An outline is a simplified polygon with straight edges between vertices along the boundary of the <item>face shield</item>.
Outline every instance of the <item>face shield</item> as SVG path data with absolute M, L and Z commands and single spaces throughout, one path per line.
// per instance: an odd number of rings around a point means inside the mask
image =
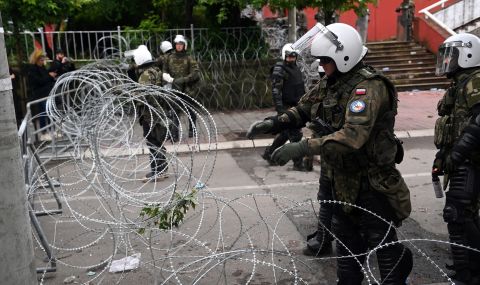
M 317 36 L 323 36 L 327 38 L 332 44 L 336 46 L 337 51 L 343 50 L 343 45 L 338 39 L 338 37 L 323 25 L 320 23 L 318 23 L 313 27 L 299 39 L 294 43 L 292 45 L 292 49 L 298 51 L 301 53 L 309 51 L 308 46 L 309 48 L 313 41 Z
M 452 42 L 448 42 L 441 45 L 437 57 L 436 71 L 436 75 L 442 75 L 454 72 L 460 67 L 458 63 L 460 52 L 459 48 L 471 47 L 471 43 L 464 43 L 460 41 L 456 41 Z
M 285 57 L 296 57 L 294 58 L 298 57 L 298 55 L 297 51 L 286 51 L 285 53 Z

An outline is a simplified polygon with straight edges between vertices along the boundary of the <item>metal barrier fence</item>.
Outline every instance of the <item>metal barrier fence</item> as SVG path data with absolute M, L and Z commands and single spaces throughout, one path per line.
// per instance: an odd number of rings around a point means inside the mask
M 245 46 L 238 42 L 230 40 L 247 40 L 253 33 L 257 39 L 262 38 L 263 45 L 267 44 L 271 48 L 264 49 L 262 57 L 268 57 L 268 49 L 278 49 L 286 39 L 284 35 L 285 31 L 280 31 L 282 39 L 277 36 L 278 32 L 271 29 L 262 29 L 258 27 L 236 27 L 216 29 L 196 28 L 192 26 L 187 29 L 169 29 L 162 31 L 154 32 L 146 30 L 121 30 L 119 26 L 116 30 L 94 31 L 44 31 L 41 27 L 37 32 L 27 31 L 22 32 L 25 50 L 27 55 L 34 51 L 36 44 L 41 46 L 42 50 L 48 54 L 54 52 L 54 49 L 62 48 L 67 56 L 75 61 L 94 61 L 100 59 L 121 57 L 124 51 L 135 48 L 141 44 L 145 44 L 155 57 L 160 54 L 160 43 L 164 40 L 172 41 L 177 34 L 185 35 L 189 41 L 189 50 L 198 60 L 209 60 L 220 49 L 231 53 L 242 52 Z M 14 47 L 7 44 L 8 55 L 12 56 L 15 52 Z M 7 38 L 12 37 L 12 33 L 6 32 Z M 254 56 L 252 53 L 246 56 Z
M 61 201 L 57 194 L 55 189 L 59 184 L 51 178 L 45 166 L 49 161 L 56 158 L 59 150 L 56 147 L 56 139 L 54 134 L 56 133 L 55 126 L 51 123 L 42 128 L 37 129 L 33 126 L 41 116 L 46 116 L 46 113 L 32 118 L 32 107 L 39 104 L 45 104 L 47 98 L 43 98 L 35 101 L 29 102 L 26 107 L 27 110 L 26 115 L 19 128 L 18 135 L 20 145 L 22 161 L 22 166 L 24 174 L 28 200 L 29 214 L 33 229 L 33 236 L 37 243 L 42 248 L 45 255 L 44 260 L 48 262 L 48 266 L 37 268 L 37 273 L 50 272 L 55 272 L 57 268 L 56 259 L 45 233 L 38 219 L 39 216 L 54 215 L 63 213 Z M 48 209 L 43 206 L 37 209 L 35 200 L 44 194 L 51 195 L 56 203 L 56 209 Z M 52 138 L 51 144 L 41 140 L 42 133 L 48 133 Z M 40 152 L 46 149 L 50 149 L 51 153 L 47 159 L 40 157 Z
M 24 32 L 25 46 L 28 52 L 34 51 L 34 39 L 41 43 L 43 50 L 48 49 L 48 41 L 50 45 L 62 47 L 68 57 L 75 61 L 82 62 L 94 61 L 102 59 L 116 59 L 123 62 L 123 52 L 135 48 L 141 44 L 147 45 L 154 56 L 160 55 L 159 47 L 162 40 L 173 40 L 176 34 L 185 34 L 189 39 L 188 50 L 199 63 L 202 79 L 198 85 L 195 94 L 190 94 L 210 110 L 250 109 L 269 107 L 272 105 L 268 78 L 270 74 L 270 68 L 279 58 L 281 48 L 286 42 L 286 30 L 281 27 L 276 28 L 254 27 L 223 28 L 216 30 L 201 28 L 192 28 L 188 29 L 173 29 L 155 33 L 148 31 L 137 30 L 89 31 L 43 32 Z M 306 85 L 309 85 L 314 78 L 318 77 L 318 73 L 310 67 L 311 59 L 301 59 L 301 65 L 305 75 Z

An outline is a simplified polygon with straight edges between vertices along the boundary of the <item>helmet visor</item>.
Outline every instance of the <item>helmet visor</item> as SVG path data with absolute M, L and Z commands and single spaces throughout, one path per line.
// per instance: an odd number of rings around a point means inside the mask
M 465 45 L 461 42 L 448 42 L 450 43 L 445 43 L 440 46 L 438 56 L 437 54 L 436 75 L 442 75 L 453 72 L 459 68 L 458 62 L 460 51 L 459 53 L 459 48 L 461 48 Z
M 306 50 L 311 44 L 315 38 L 319 35 L 323 35 L 331 41 L 337 48 L 337 50 L 343 50 L 342 42 L 338 41 L 338 37 L 323 25 L 320 23 L 318 23 L 313 27 L 299 39 L 294 43 L 292 45 L 292 49 L 296 50 L 300 53 Z
M 285 57 L 297 57 L 298 55 L 297 51 L 293 50 L 294 51 L 287 51 L 289 50 L 285 51 Z

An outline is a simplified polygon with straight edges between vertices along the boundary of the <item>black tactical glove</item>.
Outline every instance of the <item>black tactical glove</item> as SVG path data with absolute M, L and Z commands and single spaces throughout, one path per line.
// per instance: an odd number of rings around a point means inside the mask
M 175 78 L 172 83 L 172 85 L 173 89 L 181 91 L 184 91 L 185 79 L 182 77 L 178 78 Z
M 259 134 L 262 134 L 269 133 L 272 129 L 274 125 L 274 121 L 269 119 L 266 119 L 266 120 L 254 122 L 249 128 L 246 134 L 247 139 L 252 139 Z
M 273 152 L 271 156 L 271 160 L 277 164 L 282 166 L 286 164 L 290 160 L 303 157 L 309 154 L 308 145 L 308 140 L 302 140 L 299 142 L 289 143 L 282 146 L 278 148 Z
M 435 158 L 435 159 L 432 166 L 432 174 L 435 175 L 439 176 L 444 175 L 444 151 L 442 150 L 440 150 L 436 153 Z

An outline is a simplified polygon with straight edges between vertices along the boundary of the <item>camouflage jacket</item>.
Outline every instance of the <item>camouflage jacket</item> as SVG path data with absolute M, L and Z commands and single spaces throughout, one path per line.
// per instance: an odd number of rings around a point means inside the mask
M 174 52 L 164 57 L 163 66 L 163 72 L 169 73 L 174 79 L 173 84 L 173 88 L 193 96 L 194 86 L 198 82 L 200 78 L 200 74 L 198 65 L 196 61 L 189 55 L 185 52 Z
M 164 70 L 165 62 L 168 56 L 172 54 L 173 52 L 173 50 L 171 50 L 164 54 L 159 55 L 157 59 L 156 60 L 156 64 L 158 68 L 162 71 Z
M 136 104 L 137 112 L 140 119 L 140 123 L 145 123 L 149 124 L 156 123 L 161 123 L 160 117 L 157 111 L 161 114 L 163 110 L 159 101 L 160 98 L 155 97 L 151 94 L 145 94 L 139 103 Z M 158 86 L 161 85 L 162 79 L 162 73 L 157 67 L 152 64 L 145 67 L 139 67 L 139 76 L 138 83 L 146 85 L 154 85 Z M 157 119 L 153 120 L 152 121 L 152 117 Z M 148 105 L 144 104 L 145 101 Z
M 469 124 L 472 117 L 472 110 L 474 106 L 480 103 L 480 68 L 474 68 L 461 71 L 454 75 L 452 84 L 447 90 L 443 97 L 438 103 L 437 108 L 439 117 L 436 122 L 435 127 L 434 144 L 443 151 L 444 157 L 442 167 L 447 174 L 453 167 L 450 163 L 450 152 L 454 144 L 462 134 L 465 127 Z M 475 165 L 480 166 L 480 151 L 471 154 L 471 160 Z M 449 183 L 447 175 L 445 184 Z
M 309 153 L 320 154 L 322 158 L 322 165 L 333 180 L 336 200 L 354 203 L 361 192 L 369 189 L 374 189 L 385 194 L 397 213 L 397 217 L 401 220 L 407 217 L 411 210 L 409 191 L 401 175 L 395 166 L 395 159 L 397 151 L 397 141 L 393 131 L 394 123 L 394 118 L 397 112 L 397 94 L 394 87 L 389 80 L 378 74 L 373 69 L 359 64 L 350 71 L 339 76 L 334 84 L 327 84 L 326 80 L 321 81 L 301 98 L 298 106 L 290 109 L 285 115 L 280 116 L 280 120 L 292 120 L 296 122 L 297 127 L 314 120 L 318 117 L 333 127 L 336 131 L 328 135 L 320 136 L 315 136 L 308 140 Z M 362 183 L 367 176 L 369 184 L 368 189 Z M 346 211 L 352 210 L 347 207 Z

